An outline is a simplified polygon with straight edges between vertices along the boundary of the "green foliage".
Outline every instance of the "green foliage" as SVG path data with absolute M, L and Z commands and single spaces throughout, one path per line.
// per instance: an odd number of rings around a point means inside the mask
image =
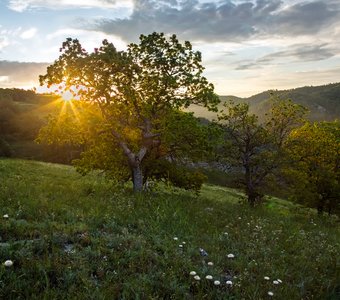
M 340 208 L 339 196 L 340 194 L 340 186 L 339 182 L 340 178 L 340 140 L 339 138 L 340 125 L 339 121 L 330 123 L 308 123 L 292 132 L 286 145 L 287 151 L 290 157 L 289 165 L 286 169 L 285 172 L 288 177 L 295 192 L 295 199 L 311 207 L 317 208 L 320 214 L 326 209 L 329 213 L 334 212 L 339 212 Z
M 147 180 L 162 180 L 173 185 L 174 186 L 179 188 L 183 188 L 187 190 L 192 190 L 198 193 L 206 179 L 207 179 L 205 175 L 197 170 L 181 165 L 177 165 L 165 159 L 159 160 L 148 160 L 145 167 L 147 176 Z
M 339 220 L 335 217 L 318 217 L 314 210 L 305 209 L 283 200 L 271 198 L 255 210 L 239 201 L 243 194 L 235 190 L 213 186 L 204 186 L 199 196 L 185 191 L 161 186 L 155 192 L 137 196 L 131 194 L 131 187 L 124 189 L 113 187 L 112 182 L 99 174 L 90 174 L 84 177 L 68 166 L 27 161 L 1 159 L 0 164 L 0 278 L 0 299 L 202 299 L 266 299 L 268 291 L 272 291 L 277 299 L 337 299 L 340 277 L 338 268 L 340 247 Z M 209 274 L 222 283 L 218 287 L 204 277 Z M 198 281 L 188 274 L 195 270 L 202 280 Z M 7 268 L 2 264 L 10 258 L 14 266 Z M 199 252 L 200 247 L 208 252 L 208 257 L 202 257 Z M 234 260 L 226 258 L 229 253 L 235 254 Z M 283 280 L 281 284 L 272 284 L 275 279 Z M 232 287 L 227 287 L 226 280 L 233 281 Z M 268 282 L 264 276 L 271 277 Z M 2 218 L 7 213 L 9 218 Z M 213 266 L 207 264 L 211 261 Z
M 219 100 L 213 91 L 213 87 L 202 74 L 204 69 L 201 63 L 201 53 L 192 50 L 190 42 L 180 43 L 174 34 L 167 39 L 163 33 L 154 33 L 146 36 L 141 34 L 139 44 L 129 44 L 127 51 L 117 51 L 114 45 L 105 40 L 100 47 L 90 54 L 85 51 L 78 40 L 69 38 L 63 43 L 60 57 L 47 69 L 47 73 L 40 77 L 40 82 L 49 86 L 58 85 L 59 91 L 70 91 L 81 105 L 86 108 L 78 113 L 80 121 L 75 117 L 69 121 L 65 119 L 65 125 L 61 127 L 60 118 L 52 118 L 46 128 L 41 131 L 39 140 L 61 143 L 76 143 L 84 146 L 84 154 L 79 162 L 82 169 L 87 171 L 99 167 L 105 170 L 111 167 L 115 175 L 117 170 L 129 168 L 135 191 L 141 191 L 143 180 L 143 164 L 144 160 L 165 158 L 172 161 L 174 154 L 182 159 L 193 160 L 197 157 L 197 149 L 204 147 L 199 144 L 204 142 L 203 138 L 195 139 L 201 130 L 192 116 L 178 111 L 192 104 L 198 104 L 214 111 Z M 81 114 L 89 115 L 94 115 L 90 124 Z M 116 156 L 110 159 L 110 155 Z

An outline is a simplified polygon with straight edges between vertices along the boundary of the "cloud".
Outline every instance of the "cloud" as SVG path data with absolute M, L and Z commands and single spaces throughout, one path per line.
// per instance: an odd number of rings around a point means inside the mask
M 239 64 L 235 67 L 235 70 L 242 70 L 257 69 L 262 67 L 261 65 L 255 62 L 243 62 Z
M 54 10 L 58 9 L 77 8 L 104 8 L 129 7 L 133 6 L 131 0 L 10 0 L 8 4 L 8 8 L 14 11 L 20 12 L 24 12 L 25 10 L 40 9 L 50 9 Z
M 310 44 L 299 44 L 292 46 L 290 50 L 284 51 L 275 52 L 269 55 L 263 57 L 258 61 L 263 62 L 270 61 L 282 57 L 280 58 L 292 57 L 300 61 L 317 61 L 326 59 L 330 58 L 334 56 L 340 51 L 333 48 L 327 43 L 319 44 L 314 45 Z
M 293 36 L 299 35 L 303 35 L 314 34 L 324 27 L 329 25 L 339 17 L 339 8 L 329 3 L 327 5 L 327 1 L 314 1 L 312 2 L 306 2 L 298 3 L 283 10 L 276 16 L 275 21 L 270 24 L 273 32 L 277 32 L 281 34 Z
M 37 28 L 30 28 L 30 29 L 23 31 L 20 35 L 21 38 L 24 39 L 29 39 L 33 38 L 36 34 L 37 32 Z
M 178 33 L 181 38 L 197 41 L 213 42 L 222 41 L 244 41 L 253 38 L 267 37 L 274 34 L 281 36 L 312 35 L 338 20 L 340 13 L 339 5 L 320 1 L 308 1 L 288 3 L 281 0 L 229 1 L 209 1 L 201 2 L 197 0 L 179 1 L 134 0 L 134 9 L 132 15 L 125 19 L 99 19 L 88 25 L 90 28 L 118 35 L 128 41 L 134 41 L 142 33 L 149 33 L 155 31 L 161 31 L 167 33 Z
M 335 56 L 340 53 L 340 49 L 337 49 L 326 43 L 321 44 L 296 44 L 289 47 L 284 50 L 271 53 L 263 56 L 255 60 L 251 60 L 239 62 L 236 62 L 235 70 L 242 70 L 257 69 L 261 68 L 266 65 L 279 62 L 282 59 L 284 59 L 285 63 L 298 62 L 307 62 L 318 61 L 328 59 Z
M 4 48 L 8 46 L 10 44 L 8 38 L 5 36 L 0 36 L 0 51 Z
M 38 85 L 38 78 L 40 74 L 44 74 L 46 71 L 46 69 L 49 64 L 45 63 L 26 63 L 11 61 L 0 61 L 0 87 L 33 87 L 34 85 Z
M 49 41 L 59 41 L 59 47 L 65 39 L 69 37 L 76 38 L 81 42 L 83 47 L 89 51 L 93 51 L 93 49 L 99 47 L 103 39 L 111 40 L 109 42 L 113 42 L 115 46 L 118 50 L 122 50 L 126 48 L 126 43 L 117 36 L 111 35 L 101 32 L 97 32 L 79 29 L 69 28 L 64 28 L 56 31 L 47 35 L 46 38 Z M 53 47 L 53 53 L 55 50 Z

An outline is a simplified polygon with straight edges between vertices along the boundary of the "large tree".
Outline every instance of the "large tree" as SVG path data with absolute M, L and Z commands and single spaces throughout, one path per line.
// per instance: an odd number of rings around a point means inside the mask
M 135 191 L 142 191 L 145 170 L 151 166 L 150 161 L 163 159 L 163 162 L 176 162 L 175 154 L 189 160 L 192 149 L 197 148 L 196 142 L 190 147 L 191 135 L 203 134 L 191 117 L 179 111 L 192 104 L 202 105 L 213 110 L 219 101 L 213 90 L 213 86 L 202 74 L 204 69 L 201 63 L 201 53 L 193 50 L 190 42 L 180 43 L 174 34 L 168 38 L 162 33 L 155 33 L 148 35 L 141 35 L 139 44 L 131 43 L 125 51 L 117 51 L 113 44 L 105 40 L 99 48 L 90 53 L 83 49 L 78 40 L 69 38 L 62 44 L 60 57 L 47 68 L 47 73 L 40 77 L 40 83 L 50 86 L 58 85 L 60 92 L 69 91 L 74 95 L 78 117 L 63 117 L 67 125 L 60 131 L 60 118 L 52 118 L 46 128 L 40 133 L 40 140 L 75 143 L 84 145 L 83 158 L 78 163 L 83 169 L 104 168 L 120 171 L 129 168 Z M 174 115 L 181 120 L 179 128 L 169 127 L 169 120 L 176 122 Z M 177 131 L 177 135 L 169 132 L 170 128 Z M 81 118 L 83 125 L 75 125 Z M 188 151 L 180 151 L 186 147 Z
M 303 126 L 291 132 L 285 146 L 290 159 L 289 161 L 290 165 L 285 168 L 284 173 L 294 192 L 295 199 L 299 202 L 317 209 L 319 214 L 326 210 L 329 214 L 336 210 L 339 214 L 340 206 L 340 121 L 313 123 L 307 123 Z
M 226 110 L 222 111 L 218 118 L 218 123 L 224 133 L 224 141 L 220 150 L 222 162 L 228 162 L 234 169 L 239 170 L 240 181 L 245 190 L 249 204 L 253 206 L 258 201 L 262 199 L 263 191 L 269 177 L 273 175 L 281 166 L 283 162 L 284 152 L 283 146 L 291 130 L 302 123 L 304 120 L 305 109 L 299 105 L 295 104 L 290 100 L 284 100 L 272 95 L 270 112 L 266 115 L 266 119 L 261 123 L 256 115 L 249 112 L 249 103 L 243 103 L 236 104 L 232 102 L 225 103 Z

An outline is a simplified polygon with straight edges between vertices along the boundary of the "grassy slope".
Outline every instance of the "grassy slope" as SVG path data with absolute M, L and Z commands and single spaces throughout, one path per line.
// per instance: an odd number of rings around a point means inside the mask
M 0 218 L 0 262 L 10 259 L 15 262 L 11 268 L 0 265 L 0 299 L 25 298 L 68 299 L 191 299 L 264 299 L 268 298 L 267 291 L 273 291 L 275 299 L 335 299 L 339 298 L 340 280 L 339 268 L 340 238 L 339 223 L 333 218 L 317 219 L 313 212 L 304 210 L 282 200 L 271 199 L 262 207 L 252 209 L 240 202 L 240 193 L 234 190 L 213 186 L 205 186 L 199 198 L 187 192 L 162 188 L 146 196 L 134 198 L 128 188 L 121 189 L 99 176 L 80 177 L 71 167 L 30 161 L 10 160 L 0 160 L 0 214 L 9 214 L 9 219 Z M 204 278 L 209 273 L 222 283 L 219 287 Z M 194 269 L 201 277 L 201 282 L 196 282 L 189 274 Z M 206 258 L 200 257 L 198 247 L 203 247 L 210 255 Z M 280 278 L 284 283 L 274 286 L 272 280 Z M 234 282 L 230 289 L 224 284 L 228 278 Z M 227 253 L 234 253 L 235 259 L 227 259 Z M 179 244 L 183 241 L 187 243 L 180 249 Z M 270 281 L 264 280 L 263 276 L 270 276 Z M 208 266 L 207 261 L 212 261 L 214 266 Z

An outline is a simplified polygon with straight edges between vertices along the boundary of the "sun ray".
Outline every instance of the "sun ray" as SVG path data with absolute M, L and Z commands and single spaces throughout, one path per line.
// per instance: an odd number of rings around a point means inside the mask
M 74 116 L 77 122 L 80 124 L 81 122 L 80 114 L 77 108 L 72 101 L 66 102 L 67 103 L 67 105 L 68 103 Z

